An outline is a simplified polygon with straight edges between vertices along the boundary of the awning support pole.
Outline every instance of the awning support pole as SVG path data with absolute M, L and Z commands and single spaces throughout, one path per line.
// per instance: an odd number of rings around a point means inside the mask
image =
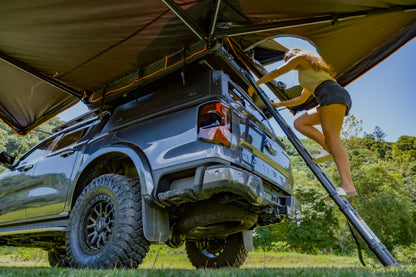
M 210 30 L 209 34 L 211 38 L 213 36 L 215 31 L 216 23 L 218 17 L 219 11 L 221 4 L 221 0 L 217 0 L 216 3 L 216 5 L 214 14 L 211 27 L 210 26 Z
M 204 31 L 190 16 L 186 14 L 186 12 L 177 5 L 174 1 L 170 0 L 162 0 L 162 1 L 181 21 L 201 40 L 206 40 L 207 38 Z

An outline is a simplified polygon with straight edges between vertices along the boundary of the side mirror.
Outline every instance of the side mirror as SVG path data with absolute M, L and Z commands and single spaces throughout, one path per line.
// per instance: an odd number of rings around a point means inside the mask
M 15 156 L 9 153 L 5 152 L 0 152 L 0 162 L 8 166 L 9 167 L 13 164 L 15 160 Z

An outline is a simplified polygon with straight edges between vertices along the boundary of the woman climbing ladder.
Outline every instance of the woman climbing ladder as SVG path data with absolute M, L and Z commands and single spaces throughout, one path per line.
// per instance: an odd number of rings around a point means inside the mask
M 316 163 L 324 161 L 332 156 L 336 164 L 341 180 L 341 187 L 337 188 L 338 194 L 342 196 L 352 196 L 357 194 L 357 193 L 352 181 L 348 156 L 341 142 L 340 135 L 344 116 L 347 115 L 351 107 L 351 99 L 348 92 L 344 88 L 338 84 L 332 76 L 332 68 L 321 58 L 316 56 L 309 52 L 296 48 L 289 50 L 285 55 L 283 65 L 260 78 L 255 84 L 258 85 L 269 82 L 278 77 L 292 70 L 297 70 L 300 84 L 303 88 L 301 95 L 295 98 L 277 103 L 270 103 L 275 107 L 280 107 L 284 106 L 289 107 L 299 105 L 307 101 L 311 94 L 316 97 L 319 103 L 319 107 L 308 111 L 304 114 L 295 120 L 294 124 L 296 129 L 306 136 L 312 139 L 322 146 L 323 150 L 313 159 Z M 255 89 L 251 86 L 248 90 L 249 95 L 252 96 Z M 321 124 L 323 133 L 313 126 Z

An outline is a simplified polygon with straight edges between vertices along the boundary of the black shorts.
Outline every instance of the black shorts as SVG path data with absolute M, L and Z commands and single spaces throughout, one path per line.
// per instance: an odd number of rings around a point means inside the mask
M 344 104 L 347 108 L 345 114 L 347 116 L 351 108 L 352 104 L 351 98 L 347 90 L 340 85 L 335 81 L 331 80 L 327 80 L 318 85 L 315 91 L 315 95 L 321 107 L 322 106 L 333 104 Z

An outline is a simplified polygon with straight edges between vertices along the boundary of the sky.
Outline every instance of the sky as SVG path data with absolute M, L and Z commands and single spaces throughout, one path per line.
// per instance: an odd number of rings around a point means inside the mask
M 386 135 L 385 140 L 391 142 L 395 142 L 401 135 L 416 136 L 416 39 L 413 39 L 385 60 L 362 76 L 351 83 L 346 88 L 350 93 L 352 100 L 352 108 L 349 114 L 353 114 L 358 120 L 362 120 L 363 133 L 371 134 L 376 126 L 380 127 Z M 316 53 L 315 48 L 305 40 L 285 37 L 276 39 L 288 48 L 298 47 Z M 83 104 L 79 104 L 62 113 L 58 116 L 61 120 L 67 121 L 80 115 L 86 112 L 87 108 Z M 297 73 L 293 72 L 278 78 L 278 80 L 285 82 L 288 88 L 298 84 L 297 79 Z M 281 114 L 290 125 L 299 114 L 295 117 L 290 113 L 282 110 Z M 278 65 L 273 65 L 266 68 L 270 71 Z
M 373 133 L 376 126 L 380 127 L 386 135 L 385 140 L 391 142 L 396 142 L 399 137 L 403 135 L 416 136 L 416 89 L 413 80 L 416 84 L 416 39 L 413 39 L 386 59 L 346 87 L 350 94 L 352 99 L 352 107 L 350 113 L 354 115 L 358 120 L 362 120 L 363 131 L 360 136 Z M 275 39 L 280 43 L 288 48 L 292 48 L 296 47 L 316 53 L 316 49 L 308 42 L 302 39 L 286 37 Z M 294 71 L 276 79 L 284 82 L 288 88 L 298 84 L 297 77 L 297 72 Z M 287 111 L 281 111 L 282 115 L 289 124 L 302 113 L 297 114 L 295 117 Z M 280 64 L 278 64 L 266 67 L 270 71 Z M 298 136 L 302 137 L 301 133 L 295 132 Z

